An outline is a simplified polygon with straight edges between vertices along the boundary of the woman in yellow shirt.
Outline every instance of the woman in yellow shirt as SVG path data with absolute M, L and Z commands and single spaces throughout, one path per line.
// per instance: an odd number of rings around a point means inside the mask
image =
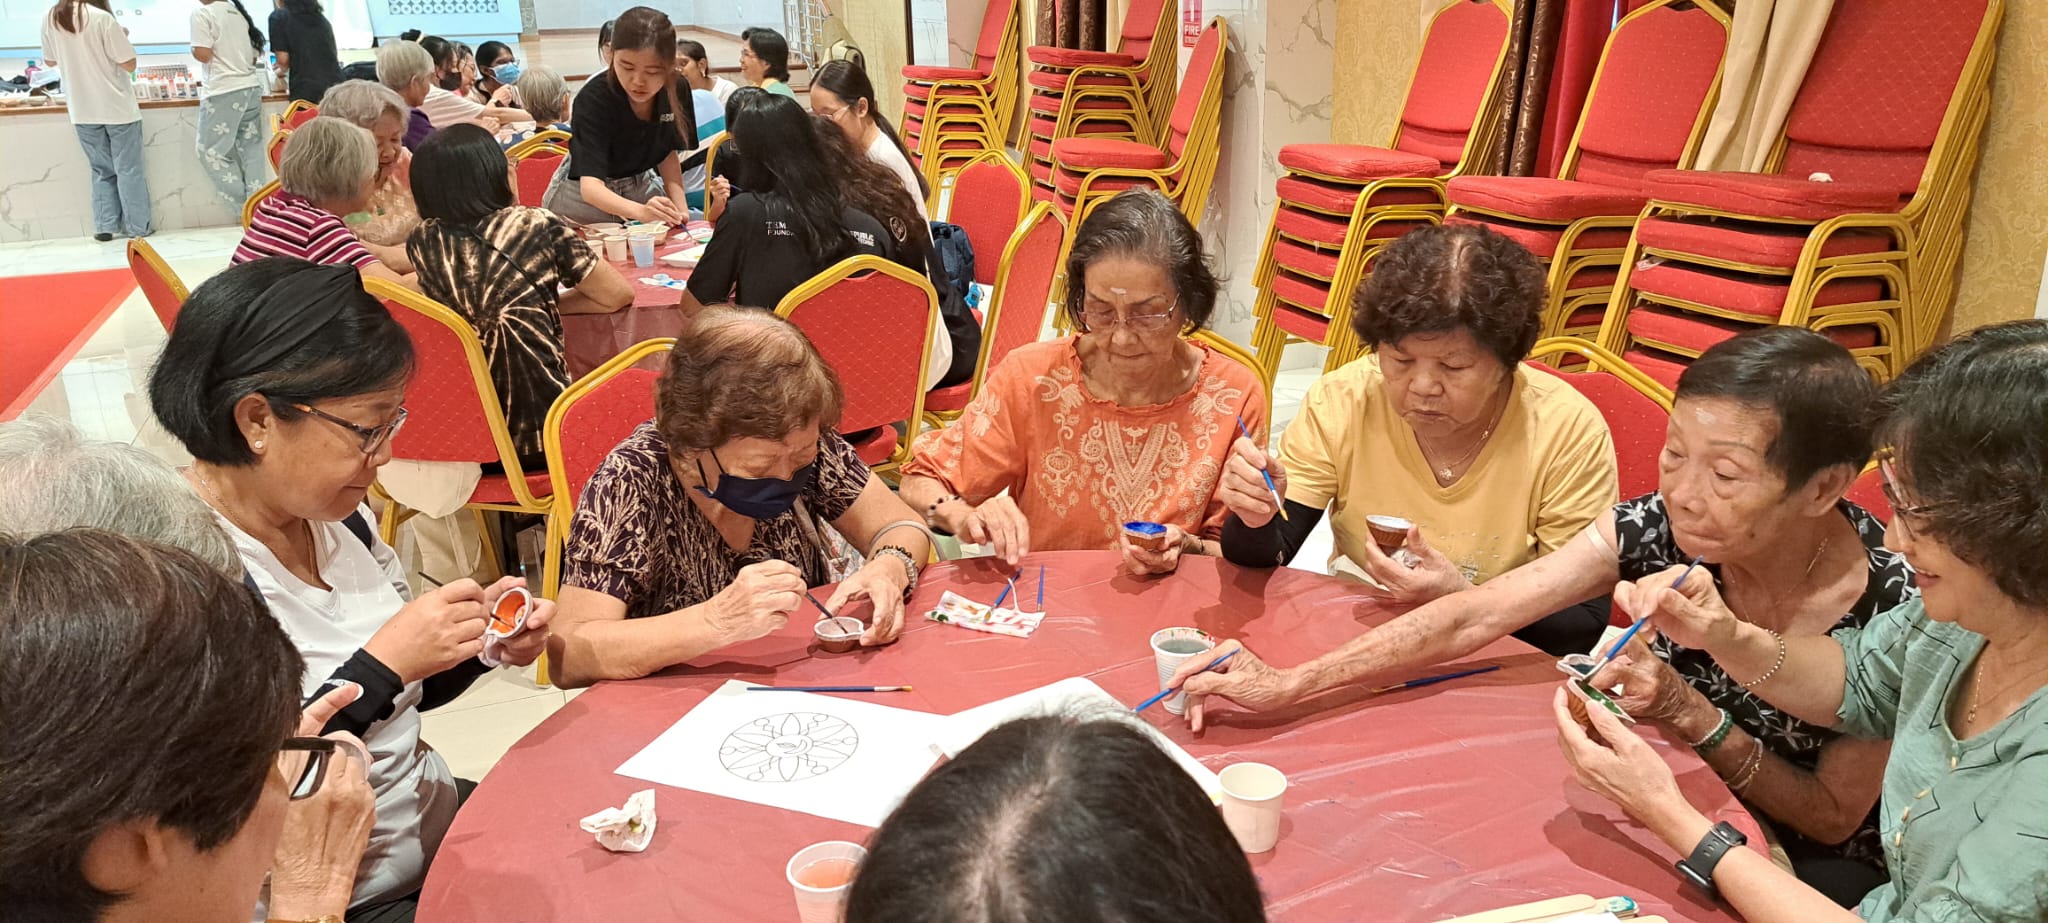
M 1506 238 L 1474 225 L 1418 229 L 1386 248 L 1356 299 L 1353 325 L 1375 352 L 1322 377 L 1313 385 L 1273 456 L 1247 439 L 1237 440 L 1217 493 L 1232 512 L 1221 539 L 1224 556 L 1244 566 L 1285 564 L 1328 509 L 1336 542 L 1331 572 L 1365 580 L 1396 602 L 1421 603 L 1472 586 L 1561 547 L 1619 499 L 1614 449 L 1606 424 L 1593 404 L 1562 380 L 1520 366 L 1536 338 L 1544 278 L 1535 256 Z M 1367 519 L 1382 516 L 1408 520 L 1405 544 L 1390 556 L 1374 544 Z M 1282 521 L 1260 470 L 1270 474 L 1289 510 Z

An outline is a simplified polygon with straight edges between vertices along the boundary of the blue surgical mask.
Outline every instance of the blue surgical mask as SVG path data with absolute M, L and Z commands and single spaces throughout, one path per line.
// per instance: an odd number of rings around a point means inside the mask
M 522 73 L 521 66 L 516 61 L 494 66 L 491 73 L 500 84 L 511 84 L 516 82 Z
M 716 490 L 706 490 L 702 485 L 695 488 L 699 493 L 744 516 L 758 520 L 773 519 L 790 511 L 815 474 L 816 461 L 799 468 L 790 479 L 738 477 L 727 473 L 714 451 L 710 453 L 721 474 Z M 696 462 L 701 480 L 706 480 L 700 458 Z

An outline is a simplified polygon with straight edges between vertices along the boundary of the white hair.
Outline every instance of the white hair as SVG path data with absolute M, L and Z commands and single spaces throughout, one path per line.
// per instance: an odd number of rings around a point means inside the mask
M 379 82 L 395 91 L 402 92 L 416 81 L 427 77 L 435 71 L 435 65 L 432 55 L 417 42 L 406 40 L 382 43 L 375 52 L 376 72 Z
M 88 440 L 68 422 L 45 415 L 32 415 L 0 425 L 0 531 L 23 537 L 72 528 L 97 528 L 192 552 L 222 572 L 240 578 L 245 567 L 211 509 L 170 466 L 139 448 L 120 443 Z
M 544 65 L 534 65 L 524 69 L 515 86 L 526 111 L 535 118 L 538 130 L 546 130 L 551 123 L 561 121 L 568 93 L 567 84 L 557 71 Z
M 278 171 L 280 185 L 284 190 L 316 204 L 350 201 L 362 194 L 375 175 L 378 165 L 376 142 L 368 130 L 341 119 L 322 115 L 309 120 L 293 131 L 286 142 Z
M 386 115 L 395 116 L 402 130 L 409 119 L 409 108 L 398 93 L 380 83 L 366 80 L 348 80 L 335 85 L 327 90 L 318 104 L 318 115 L 335 117 L 373 131 L 377 122 Z

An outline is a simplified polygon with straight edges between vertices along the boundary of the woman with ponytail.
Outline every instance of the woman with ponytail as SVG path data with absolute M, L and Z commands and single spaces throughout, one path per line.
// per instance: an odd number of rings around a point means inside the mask
M 850 142 L 870 159 L 890 169 L 903 183 L 915 203 L 920 217 L 929 221 L 926 201 L 929 191 L 922 178 L 912 166 L 907 147 L 879 110 L 871 79 L 859 65 L 845 59 L 826 62 L 814 76 L 809 92 L 812 112 L 830 119 L 847 137 Z
M 117 232 L 133 238 L 151 233 L 151 200 L 144 173 L 140 111 L 133 92 L 131 75 L 136 70 L 136 53 L 105 0 L 58 0 L 44 20 L 41 38 L 46 64 L 61 67 L 68 113 L 91 169 L 94 239 L 109 242 Z
M 544 194 L 544 207 L 580 224 L 630 220 L 683 224 L 688 214 L 680 154 L 698 147 L 695 110 L 687 88 L 677 86 L 675 29 L 667 15 L 651 7 L 635 6 L 615 20 L 609 64 L 604 74 L 588 80 L 574 99 L 575 124 L 568 155 Z
M 238 209 L 265 181 L 262 97 L 267 78 L 258 58 L 267 41 L 240 0 L 202 0 L 190 18 L 192 55 L 203 67 L 203 89 L 197 125 L 197 150 L 203 168 L 221 196 Z

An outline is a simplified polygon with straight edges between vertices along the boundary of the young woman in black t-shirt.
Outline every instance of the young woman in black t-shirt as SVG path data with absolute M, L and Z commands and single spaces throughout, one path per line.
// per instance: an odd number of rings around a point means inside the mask
M 679 153 L 697 148 L 695 113 L 686 89 L 679 92 L 675 73 L 676 39 L 670 19 L 659 10 L 637 5 L 615 20 L 609 66 L 603 75 L 589 80 L 573 101 L 574 126 L 568 154 L 543 197 L 545 206 L 566 219 L 586 224 L 621 220 L 659 221 L 680 225 L 688 219 Z

